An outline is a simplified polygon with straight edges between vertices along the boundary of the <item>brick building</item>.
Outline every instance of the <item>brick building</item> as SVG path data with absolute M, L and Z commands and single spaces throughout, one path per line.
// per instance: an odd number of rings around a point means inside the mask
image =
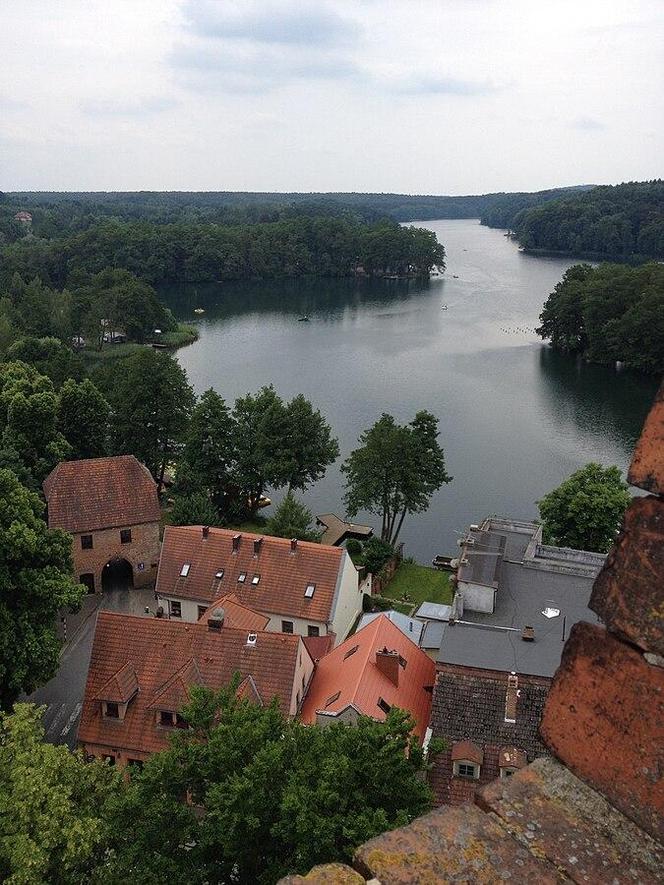
M 75 574 L 91 593 L 117 586 L 147 586 L 155 581 L 159 556 L 159 527 L 160 511 L 156 485 L 149 472 L 132 454 L 114 457 L 72 461 L 59 463 L 45 480 L 43 487 L 46 500 L 49 528 L 62 528 L 73 536 L 73 555 Z
M 156 587 L 157 602 L 168 618 L 197 622 L 218 597 L 231 594 L 243 605 L 268 617 L 267 630 L 315 638 L 334 634 L 334 641 L 347 635 L 361 610 L 362 599 L 357 570 L 345 549 L 333 546 L 201 526 L 165 526 Z
M 276 697 L 283 714 L 294 716 L 299 710 L 313 673 L 314 665 L 301 637 L 227 626 L 223 613 L 217 617 L 213 614 L 200 624 L 126 615 L 102 611 L 98 615 L 78 733 L 78 743 L 85 753 L 121 766 L 131 762 L 144 762 L 152 753 L 166 748 L 175 728 L 187 727 L 179 713 L 189 700 L 189 690 L 193 684 L 217 690 L 230 683 L 235 674 L 239 674 L 238 696 L 266 706 Z M 242 614 L 237 610 L 233 613 L 237 623 Z
M 457 571 L 457 590 L 448 623 L 443 623 L 432 709 L 432 734 L 445 740 L 448 749 L 438 756 L 429 778 L 439 804 L 471 803 L 478 787 L 500 777 L 506 777 L 547 752 L 538 731 L 553 676 L 559 664 L 565 640 L 575 622 L 598 620 L 588 607 L 593 581 L 606 559 L 604 555 L 547 546 L 541 543 L 541 526 L 531 523 L 492 519 L 471 528 L 462 542 Z

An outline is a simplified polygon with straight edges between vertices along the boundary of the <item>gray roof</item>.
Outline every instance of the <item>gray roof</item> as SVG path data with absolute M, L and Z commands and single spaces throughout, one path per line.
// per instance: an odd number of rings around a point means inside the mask
M 444 631 L 446 624 L 442 621 L 430 620 L 425 622 L 419 644 L 421 649 L 433 649 L 438 650 L 440 647 Z
M 419 644 L 420 638 L 424 625 L 422 622 L 410 617 L 395 610 L 389 610 L 363 614 L 356 629 L 356 633 L 365 626 L 381 615 L 384 615 L 391 621 L 409 638 L 416 644 Z
M 414 613 L 413 617 L 422 620 L 429 620 L 448 621 L 451 611 L 451 606 L 446 604 L 438 604 L 430 602 L 423 602 Z
M 497 520 L 490 531 L 505 535 L 506 555 L 501 564 L 494 613 L 486 614 L 465 609 L 457 621 L 445 625 L 438 660 L 443 663 L 541 676 L 552 676 L 559 664 L 564 643 L 573 624 L 579 621 L 597 623 L 598 619 L 587 607 L 594 579 L 605 557 L 580 552 L 541 547 L 536 536 L 537 526 L 533 525 L 532 542 L 524 546 L 525 535 L 522 528 L 513 532 Z M 524 641 L 521 636 L 524 625 L 534 627 L 535 641 Z M 559 615 L 548 618 L 542 613 L 546 609 L 557 610 Z M 514 558 L 521 553 L 520 561 Z

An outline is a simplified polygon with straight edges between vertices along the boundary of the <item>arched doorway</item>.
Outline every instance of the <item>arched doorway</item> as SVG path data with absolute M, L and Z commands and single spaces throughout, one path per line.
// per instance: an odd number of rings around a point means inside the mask
M 126 559 L 119 557 L 113 557 L 104 567 L 102 571 L 102 592 L 109 592 L 121 590 L 127 590 L 133 588 L 133 567 Z

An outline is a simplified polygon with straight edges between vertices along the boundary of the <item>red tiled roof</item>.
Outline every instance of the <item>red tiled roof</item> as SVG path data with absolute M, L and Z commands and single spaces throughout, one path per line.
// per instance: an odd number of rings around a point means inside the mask
M 512 746 L 505 746 L 500 749 L 498 760 L 499 767 L 520 768 L 525 767 L 528 763 L 525 751 Z
M 85 532 L 120 526 L 127 526 L 160 521 L 160 512 L 156 485 L 149 472 L 132 454 L 113 457 L 63 462 L 57 465 L 44 482 L 43 487 L 48 506 L 48 522 L 50 528 L 60 528 L 73 533 Z
M 375 719 L 384 720 L 387 714 L 377 705 L 380 697 L 388 704 L 408 711 L 416 721 L 415 733 L 422 738 L 428 726 L 432 697 L 431 688 L 435 680 L 435 663 L 397 627 L 386 616 L 381 615 L 327 654 L 317 665 L 301 714 L 302 722 L 314 724 L 317 712 L 338 713 L 352 704 L 358 711 Z M 398 686 L 376 666 L 376 652 L 386 648 L 396 651 L 407 663 L 405 668 L 399 667 Z
M 224 627 L 238 628 L 250 631 L 264 631 L 269 622 L 269 618 L 241 604 L 235 595 L 229 594 L 213 601 L 198 622 L 206 624 L 214 612 L 218 609 L 224 609 Z
M 97 621 L 78 735 L 78 742 L 147 753 L 158 751 L 167 746 L 169 730 L 156 725 L 156 709 L 170 709 L 174 712 L 188 694 L 187 689 L 194 682 L 216 689 L 228 684 L 236 672 L 246 681 L 250 676 L 252 681 L 239 687 L 241 696 L 260 699 L 266 704 L 277 696 L 281 711 L 289 713 L 301 637 L 276 633 L 258 632 L 255 646 L 247 646 L 247 631 L 225 627 L 219 632 L 211 632 L 206 625 L 100 611 Z M 129 703 L 124 721 L 103 719 L 99 692 L 130 662 L 135 671 L 139 691 Z
M 451 749 L 451 757 L 452 761 L 466 760 L 482 766 L 484 757 L 483 750 L 476 744 L 468 740 L 462 740 L 454 744 Z
M 316 661 L 328 654 L 332 648 L 337 635 L 333 633 L 329 633 L 325 635 L 316 637 L 303 637 L 304 644 L 313 660 Z
M 259 535 L 242 533 L 238 552 L 232 553 L 232 540 L 236 532 L 230 530 L 210 528 L 205 538 L 201 526 L 167 526 L 164 533 L 156 589 L 159 595 L 195 600 L 209 604 L 224 593 L 233 593 L 243 605 L 257 611 L 285 615 L 323 622 L 331 619 L 345 551 L 339 548 L 298 540 L 296 551 L 292 552 L 290 540 L 267 536 L 262 538 L 258 554 L 254 555 L 254 541 L 261 539 Z M 304 597 L 308 584 L 316 584 L 312 598 Z M 183 563 L 190 563 L 188 575 L 180 576 Z M 251 583 L 255 575 L 260 575 L 258 584 Z M 223 569 L 223 576 L 220 580 L 214 576 Z M 242 573 L 246 577 L 242 584 L 237 579 Z
M 126 703 L 131 699 L 138 689 L 138 684 L 135 670 L 132 664 L 128 662 L 117 671 L 100 690 L 96 699 L 114 703 Z

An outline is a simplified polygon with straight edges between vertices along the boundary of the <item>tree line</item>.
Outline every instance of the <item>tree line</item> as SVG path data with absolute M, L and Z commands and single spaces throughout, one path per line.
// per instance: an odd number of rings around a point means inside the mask
M 549 339 L 553 347 L 564 352 L 581 354 L 589 361 L 608 364 L 619 361 L 628 367 L 654 373 L 664 373 L 664 265 L 652 262 L 636 267 L 606 263 L 596 267 L 581 263 L 569 268 L 546 302 L 540 315 L 541 325 L 537 331 L 541 337 Z
M 513 216 L 507 225 L 523 248 L 529 251 L 556 252 L 592 258 L 637 262 L 651 258 L 664 259 L 664 180 L 654 180 L 645 182 L 631 182 L 613 186 L 602 186 L 530 209 L 524 209 Z
M 244 279 L 269 279 L 311 275 L 346 277 L 361 272 L 371 275 L 427 276 L 433 267 L 444 267 L 444 249 L 430 230 L 402 226 L 390 220 L 370 224 L 343 217 L 313 217 L 299 216 L 272 222 L 239 225 L 196 223 L 156 224 L 148 222 L 105 221 L 79 233 L 50 240 L 26 237 L 4 246 L 0 252 L 0 285 L 8 285 L 16 272 L 28 281 L 38 276 L 45 285 L 63 289 L 84 274 L 96 275 L 111 267 L 128 271 L 151 285 L 176 282 L 207 282 Z

